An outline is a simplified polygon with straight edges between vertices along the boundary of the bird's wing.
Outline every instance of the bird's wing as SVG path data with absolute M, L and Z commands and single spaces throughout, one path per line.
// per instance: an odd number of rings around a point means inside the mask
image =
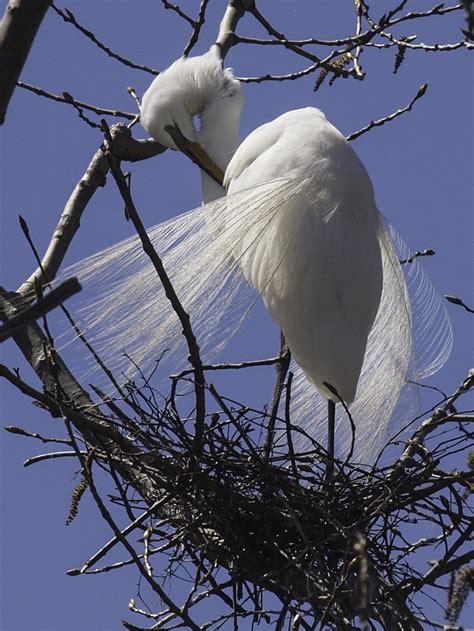
M 150 229 L 149 235 L 191 320 L 205 363 L 212 361 L 243 323 L 259 296 L 246 282 L 241 271 L 241 263 L 246 254 L 249 234 L 261 235 L 270 228 L 280 206 L 285 200 L 298 193 L 298 186 L 290 180 L 282 178 L 232 195 L 231 203 L 225 198 L 183 214 Z M 417 380 L 434 372 L 446 361 L 451 345 L 451 329 L 443 304 L 416 259 L 410 266 L 400 266 L 399 259 L 406 259 L 408 250 L 390 226 L 381 224 L 379 238 L 384 266 L 384 285 L 381 303 L 369 340 L 357 396 L 350 410 L 357 427 L 355 457 L 364 462 L 373 460 L 391 428 L 411 419 L 409 403 L 413 403 L 413 394 L 406 385 L 406 379 Z M 77 313 L 79 324 L 105 362 L 122 382 L 137 375 L 137 366 L 146 377 L 153 370 L 159 357 L 158 382 L 165 383 L 169 375 L 187 367 L 188 353 L 179 322 L 137 237 L 132 237 L 65 270 L 64 276 L 77 275 L 85 289 Z M 326 432 L 326 400 L 314 390 L 298 367 L 294 365 L 295 377 L 292 398 L 292 421 L 324 444 Z M 339 410 L 337 431 L 338 455 L 343 458 L 350 449 L 352 434 L 345 412 Z M 97 369 L 91 369 L 88 377 L 112 395 L 113 390 Z M 408 402 L 392 414 L 400 398 Z M 305 440 L 294 440 L 300 449 L 305 449 Z
M 275 180 L 199 207 L 151 228 L 148 234 L 185 309 L 188 313 L 205 362 L 209 363 L 226 344 L 244 320 L 259 296 L 244 280 L 236 252 L 250 231 L 264 231 L 279 207 L 277 202 L 294 188 L 291 180 Z M 105 363 L 122 382 L 137 375 L 137 366 L 144 375 L 150 374 L 159 358 L 162 381 L 187 366 L 188 353 L 179 321 L 166 296 L 156 272 L 144 252 L 138 236 L 133 236 L 66 269 L 60 277 L 77 276 L 84 288 L 75 313 L 79 325 Z M 89 357 L 87 369 L 81 372 L 110 394 L 111 385 Z M 71 343 L 71 334 L 62 337 L 63 345 Z

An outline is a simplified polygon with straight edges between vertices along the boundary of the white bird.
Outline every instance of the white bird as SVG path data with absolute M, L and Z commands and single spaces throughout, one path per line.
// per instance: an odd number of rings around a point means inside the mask
M 204 353 L 221 347 L 240 324 L 247 310 L 235 307 L 245 293 L 243 278 L 256 290 L 284 334 L 299 371 L 294 392 L 294 412 L 302 426 L 314 437 L 325 425 L 324 401 L 343 401 L 349 405 L 357 427 L 357 453 L 362 459 L 381 441 L 414 357 L 413 316 L 407 287 L 392 240 L 377 209 L 373 188 L 367 171 L 348 142 L 318 109 L 312 107 L 291 111 L 256 129 L 238 146 L 239 124 L 243 101 L 242 88 L 230 69 L 223 69 L 216 46 L 203 56 L 179 59 L 155 79 L 143 97 L 140 121 L 147 132 L 161 144 L 176 149 L 169 129 L 180 129 L 189 153 L 199 155 L 211 174 L 217 165 L 225 172 L 224 189 L 203 172 L 203 206 L 155 227 L 149 232 L 193 323 Z M 86 322 L 114 366 L 123 348 L 144 371 L 165 347 L 177 352 L 181 338 L 178 324 L 135 237 L 80 263 L 67 273 L 77 273 L 84 283 L 101 283 L 101 296 L 85 308 Z M 431 374 L 444 362 L 450 350 L 451 330 L 443 309 L 430 286 L 428 292 L 429 309 L 421 305 L 423 344 L 429 339 L 423 374 Z M 347 449 L 351 438 L 350 426 L 340 413 L 338 421 L 341 446 Z M 192 120 L 197 114 L 200 118 L 199 130 Z

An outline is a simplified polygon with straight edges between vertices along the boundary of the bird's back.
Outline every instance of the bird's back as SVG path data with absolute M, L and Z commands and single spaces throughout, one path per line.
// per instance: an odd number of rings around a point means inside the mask
M 325 396 L 331 395 L 322 382 L 330 383 L 347 403 L 354 399 L 368 336 L 378 309 L 382 288 L 382 264 L 378 239 L 379 221 L 372 186 L 365 168 L 339 131 L 314 107 L 287 113 L 254 131 L 240 146 L 226 172 L 230 195 L 239 191 L 276 178 L 287 177 L 294 181 L 294 194 L 275 200 L 272 214 L 265 208 L 266 217 L 254 217 L 254 225 L 236 251 L 247 279 L 261 294 L 270 313 L 282 328 L 294 357 L 307 376 Z

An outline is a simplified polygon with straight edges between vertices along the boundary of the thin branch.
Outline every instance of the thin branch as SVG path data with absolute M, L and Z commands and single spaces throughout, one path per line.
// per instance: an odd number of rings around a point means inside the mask
M 474 309 L 466 305 L 460 298 L 450 295 L 444 295 L 445 299 L 449 302 L 456 305 L 463 307 L 466 311 L 470 313 L 474 313 Z
M 22 428 L 15 426 L 5 426 L 4 429 L 8 432 L 13 434 L 22 436 L 29 437 L 39 440 L 45 444 L 48 443 L 64 444 L 71 445 L 70 441 L 66 439 L 53 438 L 49 437 L 45 437 L 40 434 L 36 432 L 32 433 L 27 431 Z M 5 367 L 0 365 L 0 370 Z M 3 373 L 1 376 L 5 376 Z
M 279 361 L 276 366 L 276 376 L 267 430 L 267 434 L 265 439 L 264 452 L 266 459 L 270 458 L 273 444 L 275 425 L 278 414 L 281 396 L 283 392 L 286 378 L 289 368 L 291 360 L 291 353 L 288 346 L 282 331 L 280 333 L 280 346 Z
M 202 367 L 204 371 L 234 370 L 245 369 L 243 368 L 268 366 L 273 365 L 281 361 L 280 356 L 261 360 L 253 360 L 237 363 L 230 363 L 214 364 L 208 365 L 204 364 Z M 192 373 L 194 369 L 184 369 L 179 373 L 169 376 L 173 380 L 181 379 L 187 375 Z
M 122 111 L 103 108 L 77 100 L 68 93 L 67 97 L 54 94 L 46 91 L 41 88 L 32 85 L 21 81 L 17 82 L 18 87 L 25 89 L 38 95 L 54 101 L 76 106 L 76 107 L 93 112 L 99 115 L 104 115 L 123 118 L 130 120 L 134 120 L 136 118 L 136 114 Z
M 21 328 L 26 326 L 30 321 L 39 319 L 61 304 L 67 299 L 79 292 L 81 290 L 81 286 L 76 277 L 73 277 L 62 283 L 53 289 L 47 294 L 32 305 L 22 310 L 0 327 L 0 343 L 9 338 Z
M 70 10 L 66 9 L 63 11 L 57 7 L 52 3 L 51 7 L 65 22 L 71 24 L 91 41 L 99 48 L 105 52 L 108 56 L 117 60 L 121 63 L 129 67 L 143 71 L 156 76 L 160 73 L 158 70 L 142 64 L 137 64 L 122 56 L 114 52 L 97 38 L 94 33 L 90 31 L 80 24 Z
M 178 14 L 182 18 L 194 28 L 195 28 L 196 24 L 196 20 L 187 14 L 181 9 L 179 5 L 171 3 L 167 0 L 161 0 L 162 3 L 165 9 L 171 10 Z
M 145 511 L 121 531 L 121 537 L 125 537 L 132 532 L 157 511 L 162 506 L 166 504 L 171 498 L 167 495 L 166 495 L 155 502 Z M 92 567 L 110 551 L 115 545 L 122 540 L 119 536 L 116 535 L 105 544 L 87 561 L 83 565 L 77 573 L 83 574 Z
M 52 452 L 31 457 L 24 462 L 23 465 L 25 467 L 47 460 L 49 460 L 67 457 L 72 457 L 76 458 L 77 456 L 76 451 L 63 451 L 61 452 Z M 87 452 L 81 451 L 82 455 L 87 455 Z
M 43 286 L 54 279 L 63 261 L 71 242 L 79 228 L 82 215 L 96 191 L 105 184 L 109 166 L 108 162 L 100 147 L 95 153 L 84 174 L 77 184 L 65 206 L 40 265 L 35 271 L 18 289 L 18 293 L 25 298 L 31 295 L 37 278 Z M 148 158 L 161 153 L 167 149 L 154 141 L 139 141 L 132 138 L 130 130 L 122 125 L 116 125 L 111 128 L 111 133 L 114 140 L 114 148 L 121 160 L 128 160 L 135 161 Z
M 412 458 L 418 447 L 422 445 L 429 433 L 433 432 L 440 424 L 444 422 L 447 417 L 448 412 L 452 407 L 456 400 L 470 390 L 474 385 L 474 372 L 466 378 L 455 392 L 445 402 L 442 407 L 437 409 L 434 414 L 420 425 L 410 439 L 404 451 L 394 468 L 394 473 L 399 467 L 403 467 L 408 460 Z
M 102 122 L 107 144 L 104 148 L 104 152 L 115 180 L 126 206 L 128 214 L 137 231 L 143 246 L 144 251 L 150 259 L 160 279 L 167 297 L 181 324 L 188 347 L 189 353 L 189 360 L 194 369 L 195 383 L 196 411 L 194 444 L 196 457 L 200 454 L 204 429 L 205 409 L 205 381 L 199 347 L 191 326 L 190 317 L 184 309 L 157 253 L 154 248 L 139 216 L 130 193 L 129 187 L 121 170 L 115 149 L 114 141 L 106 122 Z
M 434 250 L 430 249 L 426 249 L 422 251 L 417 251 L 412 255 L 411 255 L 407 258 L 399 261 L 401 265 L 406 264 L 411 264 L 416 258 L 421 257 L 429 256 L 433 256 L 436 254 Z
M 202 0 L 200 6 L 197 19 L 194 24 L 192 33 L 190 38 L 183 51 L 183 56 L 187 57 L 197 42 L 199 38 L 201 30 L 205 22 L 207 6 L 208 6 L 209 0 Z
M 139 559 L 135 550 L 125 537 L 121 532 L 104 503 L 96 487 L 92 472 L 92 463 L 84 458 L 75 443 L 74 438 L 70 425 L 67 420 L 66 423 L 71 440 L 74 444 L 76 453 L 82 465 L 84 474 L 91 492 L 96 503 L 103 518 L 109 525 L 118 539 L 127 550 L 134 560 L 136 566 L 151 588 L 161 599 L 168 607 L 172 611 L 180 618 L 194 631 L 199 631 L 199 628 L 190 617 L 187 612 L 180 611 L 168 595 L 147 573 Z
M 428 84 L 426 83 L 421 85 L 415 96 L 408 105 L 385 117 L 381 119 L 373 120 L 363 128 L 353 133 L 346 137 L 349 142 L 359 137 L 365 133 L 376 127 L 383 126 L 384 124 L 393 120 L 404 113 L 411 111 L 414 105 L 419 99 L 423 97 L 427 90 Z
M 303 70 L 290 73 L 283 75 L 274 75 L 268 74 L 260 76 L 248 77 L 236 77 L 240 82 L 247 83 L 260 83 L 270 81 L 280 82 L 296 80 L 313 73 L 318 70 L 322 66 L 319 62 L 310 66 Z

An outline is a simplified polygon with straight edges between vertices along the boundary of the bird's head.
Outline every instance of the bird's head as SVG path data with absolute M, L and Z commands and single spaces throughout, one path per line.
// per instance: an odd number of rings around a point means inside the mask
M 172 149 L 178 149 L 189 155 L 193 159 L 213 178 L 222 180 L 222 171 L 218 168 L 219 174 L 214 170 L 216 166 L 198 142 L 199 133 L 194 122 L 194 117 L 199 116 L 202 124 L 211 122 L 213 117 L 217 118 L 224 107 L 228 118 L 235 117 L 239 119 L 243 101 L 243 93 L 239 82 L 230 69 L 224 69 L 216 46 L 203 56 L 188 58 L 184 57 L 177 60 L 168 68 L 157 76 L 143 96 L 140 112 L 141 124 L 150 135 L 161 144 Z

